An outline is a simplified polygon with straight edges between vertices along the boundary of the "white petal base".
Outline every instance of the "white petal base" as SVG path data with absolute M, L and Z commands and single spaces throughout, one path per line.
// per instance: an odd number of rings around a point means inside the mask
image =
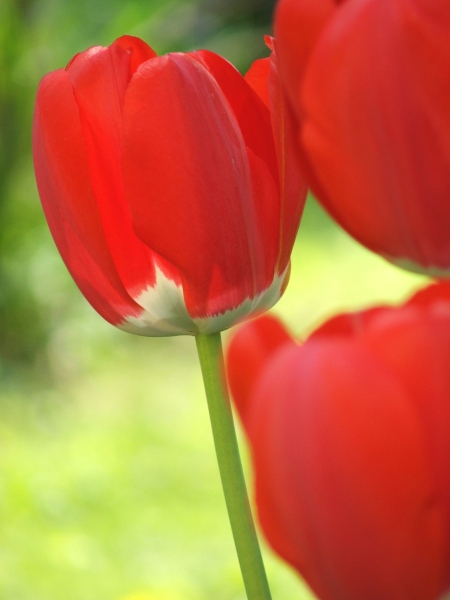
M 219 314 L 193 319 L 189 314 L 185 306 L 182 286 L 167 278 L 157 266 L 155 285 L 144 290 L 135 300 L 144 310 L 139 317 L 128 317 L 117 327 L 123 330 L 135 334 L 145 336 L 163 336 L 208 334 L 227 329 L 232 326 L 250 316 L 256 316 L 272 307 L 280 298 L 285 287 L 284 283 L 289 271 L 289 265 L 284 273 L 276 277 L 270 287 L 253 298 L 248 298 L 241 304 L 235 308 Z

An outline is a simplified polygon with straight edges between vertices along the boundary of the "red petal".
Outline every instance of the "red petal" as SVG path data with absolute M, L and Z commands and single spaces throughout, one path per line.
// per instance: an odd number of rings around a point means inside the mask
M 421 289 L 413 295 L 413 297 L 409 300 L 408 304 L 415 306 L 430 307 L 431 309 L 434 305 L 450 304 L 450 281 L 442 281 L 440 282 L 431 284 L 425 288 Z
M 280 189 L 283 184 L 280 180 L 280 166 L 278 162 L 278 154 L 279 132 L 273 130 L 273 117 L 269 112 L 265 101 L 249 82 L 227 61 L 216 54 L 206 51 L 193 52 L 191 56 L 202 63 L 214 77 L 228 101 L 236 117 L 247 147 L 252 168 L 252 175 L 255 205 L 258 218 L 258 227 L 261 231 L 265 242 L 264 249 L 267 268 L 266 277 L 266 287 L 271 284 L 276 266 L 279 262 L 280 242 L 280 223 L 283 218 L 281 212 Z M 268 75 L 267 69 L 263 67 L 259 76 Z M 282 270 L 278 268 L 277 273 L 283 272 L 287 266 L 287 262 Z M 294 224 L 296 215 L 290 215 Z M 267 96 L 269 92 L 266 79 Z
M 269 89 L 268 82 L 270 71 L 270 58 L 262 58 L 264 59 L 259 59 L 253 62 L 250 68 L 245 75 L 245 79 L 247 82 L 258 95 L 270 111 Z
M 154 283 L 155 277 L 152 252 L 146 247 L 133 231 L 130 209 L 126 203 L 121 171 L 121 138 L 122 112 L 125 93 L 132 75 L 140 63 L 156 56 L 152 49 L 138 38 L 124 37 L 115 41 L 111 46 L 106 48 L 96 47 L 78 55 L 68 68 L 68 72 L 74 91 L 75 99 L 78 104 L 91 181 L 94 194 L 108 246 L 124 286 L 133 297 L 137 297 L 140 291 Z
M 306 200 L 307 188 L 305 180 L 302 174 L 302 161 L 297 138 L 297 123 L 292 110 L 288 104 L 285 97 L 278 72 L 278 62 L 276 50 L 271 53 L 270 64 L 270 70 L 268 80 L 268 89 L 272 123 L 280 176 L 280 192 L 281 208 L 280 231 L 280 251 L 277 269 L 278 273 L 283 273 L 287 267 L 300 222 Z
M 435 311 L 430 303 L 428 311 L 413 311 L 410 305 L 401 311 L 405 318 L 393 320 L 388 326 L 373 328 L 368 343 L 381 359 L 385 361 L 402 381 L 410 396 L 410 404 L 417 412 L 417 417 L 425 433 L 424 438 L 428 459 L 440 502 L 445 509 L 444 537 L 446 541 L 446 556 L 450 558 L 450 480 L 448 475 L 450 471 L 450 372 L 448 366 L 450 354 L 450 312 L 447 300 L 445 312 L 439 310 L 440 302 L 435 302 Z M 446 587 L 450 586 L 450 562 L 447 560 Z
M 269 170 L 277 187 L 279 179 L 276 154 L 269 111 L 261 99 L 235 67 L 217 54 L 203 50 L 192 53 L 191 56 L 205 66 L 215 79 L 229 103 L 234 113 L 246 144 L 256 155 L 262 159 Z
M 266 361 L 276 353 L 284 344 L 294 344 L 293 340 L 280 322 L 272 316 L 264 316 L 241 326 L 232 337 L 227 352 L 227 372 L 230 389 L 242 420 L 246 421 L 246 412 L 251 391 L 259 376 Z
M 450 264 L 450 244 L 448 234 L 450 219 L 449 193 L 450 138 L 447 133 L 450 121 L 450 79 L 449 12 L 442 1 L 440 13 L 418 13 L 412 2 L 393 2 L 389 0 L 373 0 L 364 2 L 348 2 L 342 5 L 318 42 L 309 62 L 302 90 L 305 121 L 302 138 L 316 177 L 322 187 L 321 200 L 339 222 L 354 236 L 374 251 L 400 260 L 406 258 L 425 267 L 449 268 Z
M 92 188 L 85 147 L 80 124 L 78 107 L 74 99 L 72 87 L 67 72 L 60 70 L 49 74 L 42 81 L 38 89 L 33 128 L 33 151 L 37 185 L 46 217 L 56 244 L 68 269 L 88 300 L 105 319 L 116 324 L 126 316 L 139 314 L 140 309 L 125 291 L 109 251 Z
M 280 252 L 277 271 L 283 273 L 289 262 L 292 249 L 295 240 L 306 199 L 307 189 L 305 180 L 302 176 L 301 159 L 297 136 L 297 123 L 293 113 L 285 99 L 278 73 L 276 55 L 274 50 L 269 59 L 261 59 L 253 63 L 245 78 L 270 108 L 271 112 L 272 126 L 276 149 L 280 179 L 280 198 L 281 202 L 280 221 Z
M 198 61 L 186 55 L 168 55 L 148 62 L 141 66 L 132 79 L 126 97 L 124 111 L 123 172 L 128 202 L 131 208 L 136 232 L 146 244 L 178 268 L 182 276 L 186 303 L 191 316 L 200 317 L 220 312 L 239 305 L 246 297 L 252 297 L 265 286 L 265 272 L 263 244 L 253 201 L 250 169 L 245 145 L 234 115 L 214 79 Z
M 383 307 L 375 307 L 370 309 L 359 312 L 340 314 L 328 320 L 313 332 L 310 338 L 337 336 L 345 336 L 352 337 L 364 333 L 375 317 L 387 313 L 392 314 L 393 310 Z
M 343 342 L 323 343 L 318 341 L 306 343 L 303 347 L 284 350 L 268 365 L 253 393 L 250 431 L 256 474 L 257 503 L 262 526 L 273 547 L 301 572 L 318 596 L 324 600 L 334 600 L 338 597 L 350 600 L 390 598 L 435 598 L 441 590 L 443 562 L 442 543 L 442 514 L 437 502 L 423 444 L 421 426 L 404 385 L 361 343 Z
M 333 0 L 278 0 L 274 21 L 275 35 L 275 47 L 279 55 L 279 64 L 280 74 L 289 99 L 295 110 L 299 109 L 298 101 L 301 82 L 311 53 L 322 31 L 335 12 L 337 3 Z

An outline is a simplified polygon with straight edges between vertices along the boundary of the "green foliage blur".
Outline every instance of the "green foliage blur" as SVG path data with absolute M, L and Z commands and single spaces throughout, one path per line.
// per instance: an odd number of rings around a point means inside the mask
M 34 96 L 40 78 L 49 71 L 64 66 L 75 53 L 93 45 L 106 45 L 124 33 L 140 36 L 159 53 L 205 47 L 226 56 L 243 72 L 256 57 L 267 55 L 262 36 L 270 31 L 272 1 L 266 0 L 41 0 L 0 0 L 0 599 L 9 600 L 245 600 L 223 501 L 194 343 L 190 337 L 147 339 L 122 333 L 102 321 L 87 304 L 67 274 L 47 229 L 34 184 L 30 143 Z M 366 251 L 341 232 L 311 199 L 308 203 L 292 259 L 291 283 L 275 310 L 299 337 L 304 335 L 321 320 L 338 311 L 360 309 L 371 304 L 399 301 L 425 280 L 401 271 Z M 274 600 L 304 600 L 312 598 L 300 579 L 264 545 L 263 550 Z

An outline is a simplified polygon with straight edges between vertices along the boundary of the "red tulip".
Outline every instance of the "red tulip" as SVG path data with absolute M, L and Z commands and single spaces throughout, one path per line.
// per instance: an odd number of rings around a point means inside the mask
M 141 40 L 126 36 L 115 41 L 110 47 L 93 47 L 75 56 L 65 68 L 46 75 L 38 90 L 34 120 L 33 149 L 38 189 L 52 235 L 70 273 L 89 302 L 106 320 L 124 330 L 145 335 L 169 335 L 216 331 L 228 327 L 245 316 L 272 306 L 279 298 L 287 282 L 290 255 L 305 199 L 305 186 L 299 177 L 295 153 L 288 150 L 294 143 L 295 129 L 288 109 L 284 106 L 274 58 L 256 64 L 246 80 L 223 58 L 207 51 L 159 56 Z
M 450 28 L 450 4 L 445 0 L 279 0 L 275 16 L 275 28 L 280 75 L 299 121 L 303 171 L 314 193 L 329 212 L 349 233 L 370 249 L 401 266 L 438 275 L 450 275 L 450 101 L 450 46 L 448 39 Z
M 296 345 L 272 318 L 266 317 L 244 325 L 232 339 L 228 355 L 228 370 L 232 391 L 250 442 L 255 472 L 256 501 L 261 525 L 271 546 L 302 575 L 321 600 L 435 600 L 450 587 L 450 284 L 441 284 L 425 290 L 402 308 L 380 308 L 353 315 L 342 315 L 326 323 L 302 345 Z M 257 340 L 265 339 L 262 350 L 258 349 Z

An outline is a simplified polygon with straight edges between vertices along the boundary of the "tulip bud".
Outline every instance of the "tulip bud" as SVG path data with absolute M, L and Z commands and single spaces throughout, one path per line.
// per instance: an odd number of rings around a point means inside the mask
M 51 233 L 67 267 L 84 296 L 107 321 L 124 330 L 143 335 L 167 335 L 209 333 L 227 328 L 249 315 L 266 310 L 279 299 L 288 280 L 290 254 L 307 192 L 300 177 L 295 154 L 286 159 L 285 146 L 292 143 L 296 131 L 284 106 L 274 58 L 265 60 L 263 67 L 267 92 L 263 98 L 224 58 L 206 51 L 158 57 L 144 41 L 125 35 L 109 47 L 93 47 L 75 56 L 66 68 L 52 72 L 42 79 L 37 95 L 33 131 L 33 152 L 38 190 Z

